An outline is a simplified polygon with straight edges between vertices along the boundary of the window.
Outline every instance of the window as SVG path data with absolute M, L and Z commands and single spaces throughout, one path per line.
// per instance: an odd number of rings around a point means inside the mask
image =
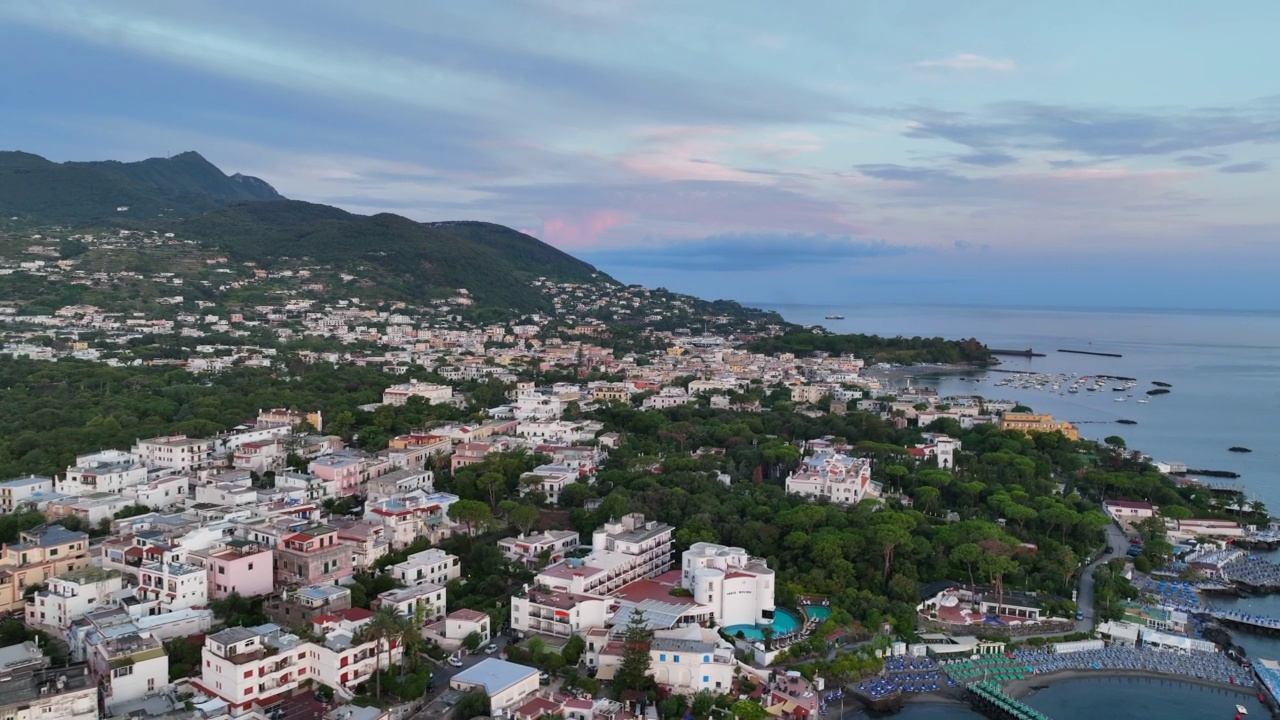
M 252 562 L 251 562 L 247 564 L 247 569 L 251 571 L 254 569 L 254 566 Z
M 678 663 L 679 663 L 680 659 L 680 656 L 678 655 L 674 655 L 673 662 Z
M 703 684 L 704 683 L 709 683 L 709 677 L 710 676 L 704 675 L 702 679 Z
M 114 669 L 111 675 L 116 678 L 123 677 L 133 674 L 133 665 L 129 665 Z
M 711 656 L 709 655 L 704 655 L 703 660 L 704 663 L 708 663 L 711 662 Z
M 665 662 L 666 660 L 666 654 L 660 654 L 660 662 Z
M 56 548 L 52 548 L 49 553 L 50 557 L 56 556 L 58 554 L 58 550 Z
M 243 678 L 248 679 L 252 677 L 252 670 L 248 670 L 244 672 Z
M 226 574 L 226 567 L 222 565 L 218 565 L 218 573 L 224 575 Z

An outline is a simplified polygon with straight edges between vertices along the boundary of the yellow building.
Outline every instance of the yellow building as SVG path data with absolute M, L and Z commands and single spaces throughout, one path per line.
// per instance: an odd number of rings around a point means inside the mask
M 4 546 L 0 551 L 0 614 L 24 608 L 24 590 L 31 585 L 40 585 L 52 577 L 89 566 L 91 562 L 88 556 L 88 537 L 87 533 L 70 531 L 59 525 L 43 525 L 21 533 L 19 543 Z
M 1059 432 L 1071 440 L 1079 440 L 1079 434 L 1077 428 L 1067 421 L 1055 421 L 1052 415 L 1044 414 L 1018 413 L 1005 413 L 1002 417 L 999 424 L 1001 430 L 1017 430 L 1025 433 L 1036 432 L 1042 432 L 1046 433 Z

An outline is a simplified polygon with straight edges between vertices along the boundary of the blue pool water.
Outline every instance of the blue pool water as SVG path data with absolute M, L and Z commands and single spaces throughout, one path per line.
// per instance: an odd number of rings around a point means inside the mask
M 800 628 L 800 623 L 796 616 L 787 610 L 779 608 L 775 610 L 774 618 L 771 624 L 776 637 L 792 634 Z M 742 632 L 743 636 L 749 640 L 763 640 L 762 626 L 752 625 L 733 625 L 725 627 L 724 632 L 730 637 L 737 637 L 738 632 Z
M 824 606 L 810 605 L 803 608 L 805 613 L 808 617 L 821 623 L 831 616 L 832 611 L 830 607 Z

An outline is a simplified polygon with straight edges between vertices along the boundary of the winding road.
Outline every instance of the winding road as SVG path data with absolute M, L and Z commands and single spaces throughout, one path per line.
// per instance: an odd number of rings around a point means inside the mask
M 1077 606 L 1083 613 L 1083 619 L 1076 621 L 1075 628 L 1077 632 L 1091 632 L 1095 625 L 1094 592 L 1094 581 L 1093 574 L 1098 565 L 1114 558 L 1123 557 L 1129 546 L 1128 540 L 1121 530 L 1113 522 L 1106 525 L 1106 542 L 1111 551 L 1105 552 L 1082 570 L 1078 583 L 1078 590 L 1076 602 Z

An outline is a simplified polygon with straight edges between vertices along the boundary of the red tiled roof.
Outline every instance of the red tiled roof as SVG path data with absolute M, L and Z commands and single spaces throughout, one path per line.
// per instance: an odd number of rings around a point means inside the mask
M 482 621 L 488 617 L 485 613 L 472 609 L 463 608 L 450 613 L 446 616 L 450 619 L 460 620 L 474 622 Z
M 1112 507 L 1116 507 L 1132 509 L 1137 509 L 1152 510 L 1153 506 L 1149 502 L 1141 501 L 1113 500 L 1106 500 L 1105 504 Z
M 355 607 L 338 611 L 336 614 L 340 616 L 344 619 L 350 622 L 358 622 L 373 617 L 374 613 L 367 609 Z

